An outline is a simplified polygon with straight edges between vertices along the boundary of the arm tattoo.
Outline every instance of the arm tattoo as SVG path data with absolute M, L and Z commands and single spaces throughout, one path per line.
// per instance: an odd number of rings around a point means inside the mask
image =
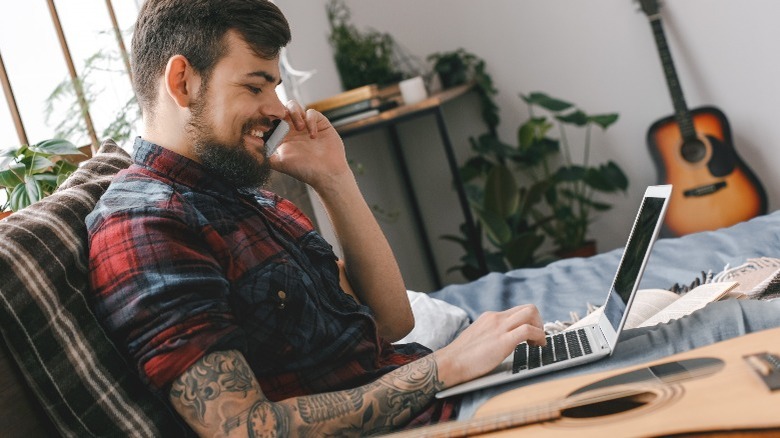
M 375 407 L 374 427 L 381 431 L 388 431 L 404 425 L 430 404 L 437 392 L 443 389 L 444 385 L 438 378 L 438 370 L 436 362 L 430 355 L 422 359 L 400 368 L 395 373 L 391 373 L 374 383 L 381 389 L 375 393 L 371 402 Z
M 175 399 L 197 419 L 202 423 L 205 419 L 206 403 L 214 400 L 224 392 L 243 392 L 245 396 L 248 391 L 257 388 L 253 385 L 254 375 L 239 352 L 219 352 L 208 354 L 190 368 L 173 382 L 170 392 L 171 399 Z
M 326 421 L 343 416 L 348 415 L 359 410 L 363 406 L 362 392 L 356 389 L 339 392 L 319 394 L 298 399 L 298 409 L 303 420 L 307 423 L 313 423 Z
M 303 436 L 332 434 L 343 435 L 353 435 L 391 431 L 406 424 L 432 401 L 435 394 L 444 387 L 443 382 L 438 380 L 438 369 L 435 360 L 429 356 L 404 366 L 382 377 L 371 384 L 350 390 L 298 398 L 297 409 L 304 423 L 298 432 Z M 336 429 L 326 423 L 340 417 L 348 421 Z
M 207 431 L 215 432 L 215 426 L 226 435 L 245 424 L 250 437 L 277 437 L 295 434 L 304 436 L 343 435 L 359 435 L 391 431 L 406 424 L 431 403 L 435 394 L 445 386 L 438 378 L 438 367 L 433 357 L 428 356 L 399 368 L 371 383 L 354 389 L 299 397 L 289 401 L 274 403 L 263 396 L 251 370 L 242 355 L 235 351 L 210 353 L 193 365 L 171 384 L 170 398 L 182 415 L 191 425 L 200 424 Z M 239 408 L 241 400 L 254 404 L 247 408 Z M 235 409 L 221 410 L 232 405 Z
M 290 437 L 291 433 L 290 419 L 292 415 L 284 409 L 282 405 L 278 403 L 269 403 L 267 400 L 258 402 L 253 406 L 248 421 L 248 436 L 252 438 Z

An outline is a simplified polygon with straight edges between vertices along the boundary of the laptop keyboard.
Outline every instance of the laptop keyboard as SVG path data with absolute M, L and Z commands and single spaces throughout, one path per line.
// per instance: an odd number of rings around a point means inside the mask
M 517 373 L 523 370 L 532 369 L 593 353 L 584 329 L 577 329 L 579 330 L 568 331 L 546 337 L 547 343 L 544 347 L 535 347 L 523 342 L 517 346 L 514 352 L 512 368 L 512 373 Z

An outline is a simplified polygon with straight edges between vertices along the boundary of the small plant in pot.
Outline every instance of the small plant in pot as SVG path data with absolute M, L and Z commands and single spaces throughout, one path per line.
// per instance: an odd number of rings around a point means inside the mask
M 460 48 L 454 51 L 434 53 L 428 56 L 427 60 L 433 63 L 433 71 L 438 74 L 442 87 L 446 89 L 471 82 L 475 83 L 476 90 L 479 94 L 482 108 L 482 116 L 491 133 L 495 135 L 497 126 L 500 121 L 498 108 L 492 97 L 497 94 L 492 78 L 486 71 L 486 63 L 479 57 Z
M 43 141 L 34 145 L 24 145 L 0 151 L 0 187 L 6 190 L 6 202 L 0 207 L 0 212 L 13 211 L 18 211 L 40 200 L 54 192 L 65 179 L 78 168 L 77 164 L 67 156 L 85 155 L 77 147 L 67 140 L 57 139 Z
M 544 200 L 554 218 L 541 224 L 544 233 L 552 239 L 558 256 L 579 255 L 590 255 L 595 252 L 595 245 L 589 253 L 580 254 L 575 252 L 592 243 L 588 238 L 589 227 L 597 214 L 611 209 L 612 205 L 596 198 L 599 193 L 626 192 L 628 185 L 628 179 L 620 167 L 611 160 L 602 164 L 590 164 L 592 131 L 595 126 L 605 130 L 618 120 L 618 113 L 610 113 L 591 115 L 577 108 L 573 104 L 539 92 L 520 96 L 529 106 L 530 119 L 520 129 L 519 138 L 521 145 L 542 141 L 558 143 L 563 163 L 555 169 L 546 155 L 541 167 L 544 173 L 543 179 L 551 182 L 544 195 Z M 566 135 L 567 128 L 572 129 L 584 129 L 584 142 L 581 149 L 581 161 L 577 162 L 574 156 L 575 152 Z M 556 125 L 558 129 L 558 140 L 547 136 Z M 535 115 L 534 109 L 543 109 L 547 114 Z
M 330 27 L 329 41 L 333 49 L 337 68 L 344 89 L 348 90 L 371 84 L 377 84 L 381 86 L 395 83 L 403 79 L 404 74 L 395 67 L 394 52 L 396 48 L 395 41 L 391 35 L 373 30 L 361 31 L 351 23 L 351 12 L 343 0 L 329 0 L 326 6 L 326 11 Z

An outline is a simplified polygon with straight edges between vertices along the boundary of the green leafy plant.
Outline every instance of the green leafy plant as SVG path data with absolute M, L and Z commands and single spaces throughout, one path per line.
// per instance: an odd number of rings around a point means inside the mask
M 491 133 L 495 134 L 500 121 L 498 107 L 492 98 L 498 93 L 494 86 L 492 78 L 487 72 L 484 60 L 460 48 L 454 51 L 433 53 L 427 57 L 428 61 L 433 62 L 433 71 L 438 74 L 443 88 L 449 88 L 473 81 L 480 98 L 482 109 L 482 116 Z
M 330 24 L 329 42 L 334 50 L 335 61 L 344 89 L 348 90 L 371 84 L 385 85 L 395 83 L 403 79 L 404 74 L 396 68 L 393 56 L 396 48 L 395 41 L 391 35 L 373 30 L 361 31 L 351 23 L 351 13 L 343 0 L 330 0 L 326 7 L 327 16 Z
M 520 96 L 529 106 L 530 117 L 517 128 L 517 140 L 515 144 L 504 143 L 492 132 L 470 140 L 474 154 L 460 169 L 460 175 L 466 189 L 468 200 L 477 220 L 477 237 L 469 236 L 467 226 L 461 225 L 461 235 L 447 235 L 442 238 L 458 243 L 465 251 L 460 264 L 449 270 L 458 270 L 468 279 L 474 279 L 488 273 L 481 269 L 473 242 L 478 241 L 485 258 L 488 272 L 505 272 L 511 269 L 544 265 L 558 258 L 559 254 L 579 248 L 585 244 L 589 226 L 597 213 L 610 209 L 612 205 L 596 199 L 597 193 L 612 193 L 627 190 L 628 180 L 618 165 L 611 161 L 597 165 L 590 165 L 591 131 L 594 126 L 605 129 L 617 121 L 617 113 L 589 115 L 568 102 L 538 92 Z M 565 127 L 585 129 L 581 163 L 573 159 L 574 149 L 568 140 Z M 539 109 L 545 110 L 544 114 L 534 114 Z M 553 136 L 557 125 L 559 136 Z
M 563 163 L 555 169 L 550 156 L 546 155 L 540 164 L 542 174 L 540 179 L 548 182 L 544 195 L 545 202 L 551 211 L 552 219 L 541 224 L 545 234 L 551 238 L 559 253 L 578 249 L 586 243 L 590 224 L 598 213 L 611 209 L 611 204 L 597 200 L 597 193 L 625 192 L 628 186 L 628 179 L 620 167 L 611 160 L 606 163 L 594 165 L 590 163 L 592 133 L 594 126 L 605 130 L 619 119 L 618 113 L 588 114 L 566 101 L 551 97 L 545 93 L 536 92 L 520 96 L 528 104 L 530 117 L 520 128 L 518 137 L 521 148 L 533 148 L 535 144 L 554 145 L 560 150 Z M 568 140 L 567 128 L 585 129 L 580 162 L 575 161 L 574 149 Z M 558 140 L 548 136 L 556 125 L 558 129 Z M 536 115 L 534 109 L 544 109 L 546 114 Z
M 78 148 L 67 140 L 57 139 L 50 139 L 30 146 L 25 145 L 0 151 L 0 187 L 6 190 L 7 200 L 0 210 L 18 211 L 54 192 L 59 185 L 73 172 L 77 169 L 77 165 L 65 156 L 84 155 Z
M 504 272 L 515 268 L 544 265 L 552 259 L 539 251 L 545 240 L 542 226 L 553 219 L 551 215 L 545 215 L 540 208 L 544 194 L 554 185 L 550 179 L 538 177 L 537 167 L 558 150 L 558 144 L 551 141 L 542 141 L 512 145 L 503 142 L 490 132 L 469 140 L 475 154 L 460 169 L 460 175 L 465 187 L 470 205 L 477 219 L 477 239 L 470 238 L 465 224 L 461 226 L 461 233 L 466 237 L 450 235 L 442 237 L 462 245 L 465 253 L 461 258 L 461 264 L 449 270 L 458 270 L 468 279 L 475 279 L 487 273 L 481 269 L 472 241 L 478 241 L 484 255 L 488 272 Z M 523 132 L 522 126 L 518 131 L 518 139 Z M 487 239 L 488 247 L 483 243 Z

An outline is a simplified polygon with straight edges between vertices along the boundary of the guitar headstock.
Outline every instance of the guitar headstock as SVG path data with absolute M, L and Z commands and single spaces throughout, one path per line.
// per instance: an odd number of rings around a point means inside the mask
M 660 6 L 659 1 L 655 0 L 637 0 L 640 4 L 642 10 L 647 16 L 651 16 L 655 15 L 659 13 Z

